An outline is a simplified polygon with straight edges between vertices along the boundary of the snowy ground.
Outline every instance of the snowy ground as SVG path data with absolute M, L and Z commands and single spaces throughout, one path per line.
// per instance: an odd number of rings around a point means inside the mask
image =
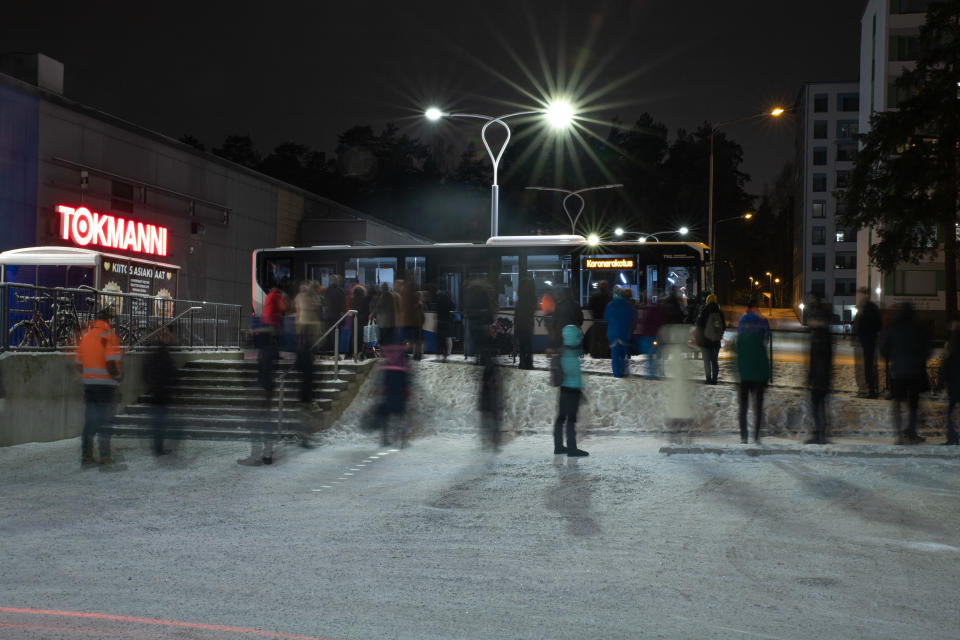
M 480 451 L 472 434 L 415 439 L 410 448 L 392 452 L 363 437 L 343 435 L 314 450 L 284 449 L 273 467 L 242 467 L 234 462 L 249 450 L 241 443 L 185 443 L 172 463 L 157 464 L 137 442 L 116 443 L 130 469 L 116 474 L 79 470 L 77 440 L 0 448 L 0 537 L 3 560 L 0 584 L 0 638 L 323 638 L 328 639 L 613 638 L 957 638 L 960 622 L 960 461 L 773 456 L 663 456 L 657 452 L 664 440 L 643 436 L 588 438 L 582 444 L 592 455 L 579 461 L 550 455 L 548 436 L 515 438 L 498 456 Z M 114 617 L 78 617 L 70 612 L 90 612 Z

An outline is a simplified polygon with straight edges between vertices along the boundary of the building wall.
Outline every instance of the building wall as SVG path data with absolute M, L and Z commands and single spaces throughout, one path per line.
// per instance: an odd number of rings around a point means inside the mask
M 169 230 L 167 255 L 149 258 L 181 266 L 178 296 L 187 299 L 244 304 L 250 302 L 251 254 L 257 248 L 303 244 L 300 237 L 301 221 L 306 218 L 332 218 L 359 221 L 358 235 L 345 241 L 368 241 L 368 236 L 383 244 L 418 244 L 428 240 L 342 205 L 69 100 L 0 73 L 0 220 L 0 250 L 30 246 L 72 244 L 61 237 L 57 205 L 79 206 L 136 221 L 164 226 Z M 322 237 L 307 244 L 329 244 Z
M 36 233 L 34 212 L 37 205 L 37 162 L 38 102 L 35 97 L 25 95 L 0 84 L 0 251 L 30 245 Z
M 799 134 L 797 140 L 801 147 L 797 152 L 800 211 L 800 265 L 796 272 L 800 281 L 800 293 L 815 291 L 833 306 L 833 312 L 842 323 L 852 321 L 856 292 L 856 236 L 837 226 L 838 197 L 853 166 L 852 155 L 855 145 L 854 137 L 859 119 L 859 83 L 811 83 L 804 86 L 797 101 Z

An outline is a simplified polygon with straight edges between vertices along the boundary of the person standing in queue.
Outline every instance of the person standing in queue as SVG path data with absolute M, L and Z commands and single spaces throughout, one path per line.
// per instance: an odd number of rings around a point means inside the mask
M 926 370 L 926 366 L 930 351 L 928 337 L 917 319 L 913 306 L 907 302 L 897 305 L 894 319 L 884 331 L 880 343 L 880 351 L 890 363 L 891 384 L 893 396 L 893 412 L 896 435 L 896 444 L 920 444 L 926 440 L 917 433 L 917 421 L 920 393 L 928 390 L 929 382 Z M 907 402 L 909 414 L 906 431 L 902 429 L 901 402 Z
M 706 298 L 705 304 L 698 314 L 695 323 L 698 330 L 698 335 L 702 336 L 702 344 L 698 345 L 703 355 L 704 369 L 706 384 L 714 385 L 718 383 L 719 367 L 718 358 L 726 325 L 726 321 L 718 304 L 717 296 L 711 292 Z
M 98 465 L 93 453 L 94 436 L 98 438 L 100 459 L 99 466 L 102 471 L 120 471 L 127 467 L 115 463 L 111 455 L 111 442 L 110 423 L 115 394 L 122 376 L 120 340 L 111 325 L 112 312 L 108 306 L 97 313 L 96 320 L 91 324 L 78 343 L 76 357 L 84 387 L 85 415 L 82 437 L 81 468 L 91 468 Z
M 960 322 L 952 321 L 950 333 L 945 349 L 945 356 L 942 363 L 939 377 L 940 383 L 946 385 L 948 393 L 948 406 L 946 414 L 946 440 L 942 445 L 960 445 L 960 438 L 953 419 L 953 410 L 960 402 Z
M 631 290 L 617 289 L 610 303 L 606 304 L 603 316 L 603 322 L 606 326 L 606 334 L 609 345 L 613 377 L 620 378 L 630 374 L 628 368 L 630 349 L 634 327 L 637 322 L 637 312 L 627 296 Z
M 739 378 L 739 425 L 742 444 L 747 444 L 748 438 L 747 416 L 750 396 L 753 395 L 755 402 L 755 443 L 759 444 L 762 423 L 764 394 L 770 375 L 770 364 L 767 353 L 767 342 L 771 336 L 768 321 L 756 312 L 757 301 L 754 297 L 748 301 L 746 312 L 739 322 L 736 347 Z
M 596 283 L 596 288 L 589 298 L 588 307 L 591 312 L 592 324 L 584 336 L 588 350 L 592 358 L 604 358 L 611 357 L 605 315 L 606 308 L 613 298 L 610 293 L 608 281 L 603 280 Z
M 576 425 L 582 390 L 582 378 L 580 366 L 583 334 L 576 325 L 570 324 L 562 328 L 562 343 L 558 355 L 562 378 L 559 390 L 558 403 L 558 412 L 554 425 L 554 455 L 565 454 L 569 457 L 580 457 L 589 456 L 588 452 L 578 448 L 576 440 Z M 564 427 L 566 431 L 566 447 L 563 443 Z
M 537 303 L 534 282 L 531 278 L 525 277 L 519 281 L 517 303 L 515 311 L 515 331 L 518 343 L 519 361 L 518 368 L 528 370 L 533 369 L 533 349 L 532 344 Z
M 857 337 L 860 358 L 862 362 L 864 382 L 865 388 L 861 390 L 861 395 L 874 399 L 879 397 L 879 389 L 876 359 L 878 340 L 878 336 L 882 327 L 882 319 L 879 307 L 871 300 L 869 289 L 861 288 L 853 330 Z
M 814 432 L 804 444 L 828 444 L 826 420 L 826 402 L 831 386 L 833 361 L 832 338 L 830 332 L 830 314 L 816 294 L 810 294 L 806 314 L 809 333 L 809 350 L 808 383 L 811 394 L 811 401 L 814 424 Z

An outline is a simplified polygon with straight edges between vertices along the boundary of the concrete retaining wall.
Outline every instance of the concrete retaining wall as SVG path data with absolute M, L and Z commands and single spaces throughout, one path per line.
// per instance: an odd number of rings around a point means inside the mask
M 0 447 L 29 442 L 44 442 L 77 437 L 82 433 L 84 410 L 83 385 L 76 371 L 72 353 L 0 353 L 0 379 L 6 396 L 0 414 Z M 122 364 L 124 375 L 118 396 L 118 406 L 134 403 L 143 392 L 143 364 L 147 355 L 141 353 L 125 354 Z M 179 367 L 190 360 L 205 359 L 242 359 L 242 352 L 174 352 L 173 357 Z
M 585 404 L 581 405 L 578 431 L 596 434 L 639 433 L 667 433 L 679 430 L 706 435 L 738 435 L 738 385 L 731 383 L 709 386 L 688 381 L 679 386 L 673 381 L 644 379 L 636 377 L 617 379 L 603 374 L 584 374 Z M 411 395 L 411 425 L 418 432 L 459 432 L 476 430 L 479 422 L 477 407 L 480 367 L 468 364 L 423 361 L 414 364 L 414 384 Z M 525 371 L 510 367 L 501 367 L 505 395 L 504 430 L 520 433 L 551 433 L 556 410 L 557 390 L 549 386 L 549 373 L 543 370 Z M 894 438 L 889 401 L 861 399 L 847 394 L 834 394 L 828 402 L 828 419 L 833 435 L 880 436 Z M 768 388 L 765 400 L 764 433 L 768 435 L 787 434 L 803 436 L 812 426 L 808 393 L 798 389 Z M 336 426 L 349 431 L 356 430 L 364 415 L 378 399 L 374 373 L 352 404 L 343 412 Z M 944 402 L 921 399 L 920 432 L 935 437 L 943 433 L 946 407 Z M 752 432 L 753 419 L 752 408 L 749 418 Z

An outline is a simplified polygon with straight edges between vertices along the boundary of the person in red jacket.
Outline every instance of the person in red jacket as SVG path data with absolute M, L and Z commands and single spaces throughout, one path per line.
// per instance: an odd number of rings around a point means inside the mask
M 111 312 L 107 308 L 98 313 L 96 318 L 81 338 L 76 353 L 77 364 L 84 384 L 85 416 L 82 438 L 82 449 L 81 466 L 86 469 L 98 465 L 92 453 L 94 436 L 98 436 L 101 470 L 122 470 L 122 466 L 114 465 L 110 449 L 111 437 L 109 426 L 115 393 L 121 377 L 121 352 L 119 338 L 110 325 Z

